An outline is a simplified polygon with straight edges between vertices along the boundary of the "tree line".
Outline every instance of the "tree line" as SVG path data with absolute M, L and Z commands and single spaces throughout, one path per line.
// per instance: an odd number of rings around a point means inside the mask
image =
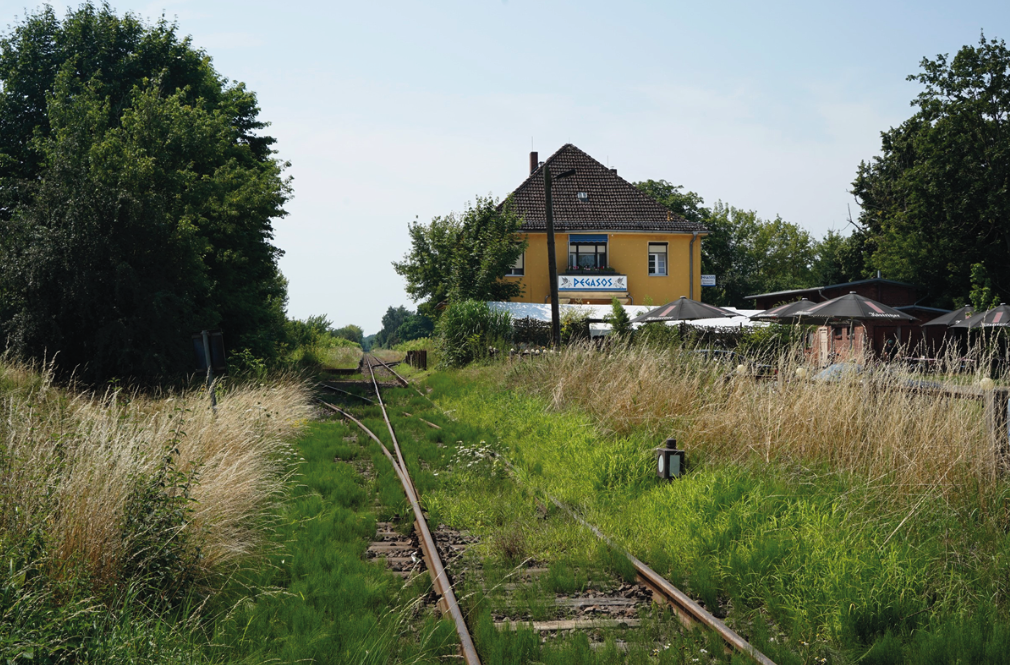
M 254 93 L 217 73 L 209 56 L 164 19 L 149 25 L 133 14 L 118 16 L 109 6 L 86 3 L 60 19 L 49 5 L 27 16 L 0 39 L 0 325 L 9 350 L 23 358 L 55 358 L 58 367 L 90 382 L 114 376 L 153 381 L 182 374 L 193 368 L 192 334 L 204 329 L 223 329 L 227 345 L 267 360 L 277 358 L 285 342 L 286 284 L 276 263 L 283 252 L 273 244 L 273 221 L 284 217 L 292 186 L 265 130 Z
M 709 233 L 702 243 L 702 271 L 717 275 L 717 286 L 703 289 L 703 300 L 717 305 L 748 306 L 747 295 L 846 282 L 872 277 L 879 271 L 888 278 L 917 284 L 929 305 L 954 308 L 969 301 L 977 307 L 989 307 L 1010 293 L 1010 154 L 1010 51 L 1003 40 L 987 39 L 983 34 L 977 44 L 962 47 L 953 58 L 946 55 L 921 60 L 921 71 L 907 77 L 923 87 L 912 103 L 915 113 L 902 124 L 881 133 L 881 154 L 858 164 L 851 192 L 861 209 L 848 235 L 832 230 L 819 240 L 797 224 L 777 217 L 768 220 L 720 201 L 708 208 L 698 194 L 662 179 L 634 183 L 638 188 L 676 214 L 707 227 Z M 434 218 L 430 224 L 411 223 L 411 251 L 393 267 L 407 280 L 407 290 L 422 311 L 437 316 L 436 305 L 445 301 L 508 299 L 517 295 L 518 284 L 500 280 L 525 247 L 514 241 L 522 221 L 492 200 L 479 198 L 463 214 Z

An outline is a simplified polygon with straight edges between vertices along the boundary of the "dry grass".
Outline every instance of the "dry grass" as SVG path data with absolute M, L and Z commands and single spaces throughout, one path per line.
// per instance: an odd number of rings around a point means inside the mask
M 657 438 L 673 435 L 714 462 L 773 462 L 804 467 L 815 466 L 862 476 L 874 483 L 949 494 L 963 484 L 984 485 L 994 477 L 996 462 L 985 424 L 981 401 L 917 395 L 905 389 L 910 381 L 927 378 L 892 369 L 851 374 L 834 383 L 796 378 L 796 370 L 817 371 L 786 356 L 777 360 L 780 374 L 789 380 L 756 381 L 753 377 L 737 374 L 733 366 L 706 360 L 688 350 L 662 350 L 640 347 L 602 352 L 586 347 L 572 347 L 557 356 L 517 365 L 509 376 L 514 385 L 548 398 L 557 410 L 575 406 L 587 412 L 602 426 L 620 435 L 643 430 L 654 433 Z M 977 383 L 982 371 L 969 380 Z
M 123 523 L 128 504 L 139 480 L 154 477 L 168 455 L 176 468 L 193 480 L 189 489 L 191 511 L 184 523 L 185 537 L 200 548 L 199 568 L 206 574 L 218 573 L 255 551 L 262 538 L 263 519 L 279 498 L 294 455 L 287 442 L 308 413 L 308 394 L 303 384 L 292 380 L 273 381 L 268 385 L 245 385 L 221 392 L 216 416 L 210 411 L 206 396 L 196 391 L 155 399 L 111 393 L 101 397 L 75 394 L 52 387 L 46 374 L 3 362 L 0 369 L 1 422 L 0 432 L 0 543 L 22 541 L 35 532 L 46 542 L 46 567 L 57 576 L 85 571 L 99 584 L 112 584 L 124 563 Z M 178 491 L 169 485 L 165 492 Z

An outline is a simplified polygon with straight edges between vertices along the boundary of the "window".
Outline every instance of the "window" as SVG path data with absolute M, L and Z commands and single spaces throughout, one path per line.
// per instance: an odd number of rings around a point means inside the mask
M 519 255 L 516 261 L 512 266 L 506 273 L 506 276 L 524 276 L 524 253 Z
M 575 241 L 569 243 L 569 268 L 587 269 L 607 267 L 607 246 L 606 242 L 595 242 Z
M 580 203 L 584 203 L 588 201 L 589 196 L 587 192 L 577 192 L 577 199 Z
M 667 269 L 667 243 L 649 243 L 648 248 L 649 275 L 664 276 L 668 274 Z

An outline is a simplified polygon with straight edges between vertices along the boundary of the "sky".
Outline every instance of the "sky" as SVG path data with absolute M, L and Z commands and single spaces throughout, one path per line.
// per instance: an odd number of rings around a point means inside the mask
M 566 143 L 573 143 L 630 181 L 660 178 L 700 194 L 708 205 L 719 201 L 772 218 L 778 215 L 820 237 L 828 230 L 844 231 L 859 207 L 849 191 L 859 163 L 879 153 L 880 133 L 910 117 L 919 85 L 906 80 L 924 58 L 957 51 L 981 36 L 1010 39 L 1010 2 L 684 2 L 481 0 L 450 2 L 285 2 L 192 0 L 110 1 L 112 7 L 153 21 L 164 15 L 212 57 L 216 71 L 254 91 L 295 191 L 286 217 L 275 221 L 275 244 L 285 252 L 279 266 L 289 282 L 288 316 L 326 315 L 337 327 L 353 323 L 374 334 L 388 306 L 414 307 L 391 264 L 409 250 L 408 223 L 463 210 L 477 195 L 504 198 L 528 176 L 530 149 L 544 159 Z M 11 26 L 37 6 L 25 0 L 0 0 L 0 26 Z

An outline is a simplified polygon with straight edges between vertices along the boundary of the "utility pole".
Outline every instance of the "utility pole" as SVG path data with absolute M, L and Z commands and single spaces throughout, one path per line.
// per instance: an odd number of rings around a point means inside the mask
M 552 347 L 560 347 L 560 324 L 558 284 L 552 197 L 552 180 L 549 167 L 544 165 L 544 174 L 545 200 L 548 255 L 548 263 L 550 283 L 552 322 Z M 557 179 L 560 180 L 572 176 L 577 172 L 574 168 L 558 174 Z
M 560 344 L 560 317 L 559 313 L 556 252 L 552 200 L 552 186 L 550 169 L 545 165 L 544 170 L 544 181 L 545 195 L 548 262 L 550 285 L 552 322 L 551 333 L 551 344 L 556 349 Z

